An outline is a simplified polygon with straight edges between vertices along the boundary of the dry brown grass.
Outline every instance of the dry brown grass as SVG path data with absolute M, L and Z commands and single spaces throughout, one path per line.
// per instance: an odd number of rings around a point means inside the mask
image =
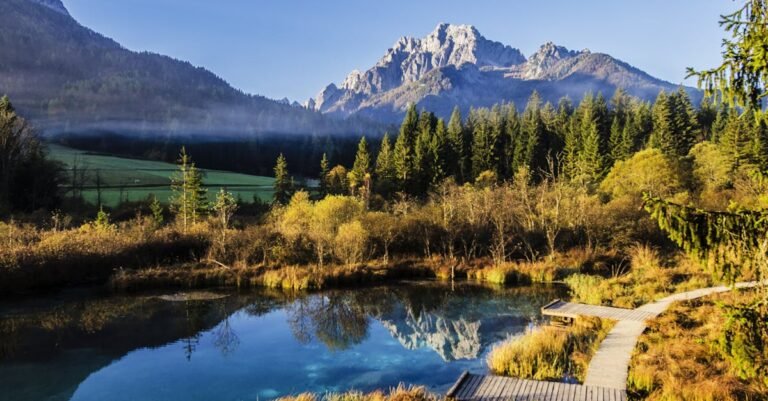
M 682 400 L 710 401 L 721 400 L 768 400 L 768 386 L 759 380 L 741 381 L 733 372 L 733 368 L 715 346 L 725 324 L 725 316 L 716 303 L 740 303 L 750 298 L 749 292 L 723 294 L 673 305 L 667 312 L 649 323 L 649 329 L 641 337 L 630 365 L 628 387 L 636 398 L 661 401 Z
M 503 342 L 492 349 L 487 361 L 490 370 L 495 374 L 529 379 L 558 381 L 567 376 L 572 376 L 583 382 L 590 359 L 600 343 L 614 325 L 611 321 L 591 317 L 576 319 L 572 326 L 561 328 L 550 326 L 540 327 L 519 337 Z

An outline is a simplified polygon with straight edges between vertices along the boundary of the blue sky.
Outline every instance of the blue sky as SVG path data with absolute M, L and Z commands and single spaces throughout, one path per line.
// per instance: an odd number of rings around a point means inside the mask
M 250 93 L 302 101 L 314 95 L 328 83 L 339 82 L 353 69 L 365 70 L 374 64 L 400 36 L 425 36 L 440 22 L 472 24 L 487 38 L 510 45 L 529 55 L 547 40 L 577 50 L 584 48 L 613 55 L 657 77 L 676 83 L 683 82 L 687 65 L 702 69 L 717 64 L 720 58 L 720 44 L 723 34 L 718 24 L 718 16 L 735 8 L 738 3 L 730 0 L 638 0 L 634 1 L 596 0 L 573 1 L 563 0 L 496 1 L 490 0 L 313 0 L 109 0 L 62 0 L 72 15 L 84 25 L 116 40 L 129 49 L 151 51 L 175 57 L 209 69 L 236 87 Z

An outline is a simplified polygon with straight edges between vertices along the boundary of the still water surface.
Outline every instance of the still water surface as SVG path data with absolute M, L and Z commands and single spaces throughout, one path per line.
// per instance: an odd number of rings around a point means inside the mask
M 299 295 L 273 291 L 229 293 L 225 299 L 174 303 L 154 296 L 102 296 L 80 293 L 64 293 L 51 298 L 0 304 L 0 400 L 265 400 L 305 391 L 342 391 L 350 389 L 367 390 L 395 386 L 401 382 L 425 386 L 434 391 L 445 391 L 463 370 L 485 372 L 485 357 L 492 344 L 513 335 L 518 335 L 539 318 L 539 307 L 562 294 L 561 288 L 538 286 L 501 289 L 465 284 L 454 285 L 426 282 Z

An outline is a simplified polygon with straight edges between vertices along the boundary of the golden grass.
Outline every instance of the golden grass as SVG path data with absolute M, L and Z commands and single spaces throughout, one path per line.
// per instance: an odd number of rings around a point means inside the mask
M 571 327 L 561 328 L 550 326 L 543 326 L 529 332 L 520 337 L 514 338 L 499 344 L 492 349 L 487 360 L 490 371 L 495 374 L 529 379 L 558 381 L 567 376 L 572 376 L 583 382 L 589 361 L 600 343 L 613 326 L 613 322 L 597 318 L 590 317 L 576 319 Z
M 630 364 L 628 389 L 635 397 L 654 401 L 689 400 L 701 401 L 762 400 L 768 399 L 768 383 L 761 383 L 760 379 L 740 380 L 734 372 L 734 368 L 720 352 L 716 345 L 725 324 L 724 312 L 717 306 L 718 301 L 727 304 L 741 303 L 755 298 L 748 291 L 718 295 L 688 302 L 675 304 L 664 314 L 649 322 L 649 328 L 641 337 Z
M 379 390 L 369 393 L 364 393 L 357 391 L 351 391 L 343 393 L 331 393 L 321 396 L 311 393 L 303 393 L 293 396 L 289 396 L 280 398 L 276 401 L 380 401 L 437 401 L 438 397 L 428 392 L 424 387 L 408 386 L 401 384 L 398 387 L 390 389 L 387 393 Z
M 467 271 L 468 278 L 495 284 L 529 284 L 533 282 L 553 282 L 570 269 L 558 267 L 553 261 L 537 261 L 535 262 L 509 262 L 499 265 L 495 265 Z

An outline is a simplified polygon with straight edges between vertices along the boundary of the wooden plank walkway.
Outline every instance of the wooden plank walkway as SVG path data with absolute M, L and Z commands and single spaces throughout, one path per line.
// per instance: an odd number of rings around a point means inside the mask
M 600 345 L 590 362 L 585 380 L 583 385 L 529 380 L 489 375 L 480 375 L 464 372 L 445 396 L 460 401 L 498 401 L 502 400 L 549 401 L 627 401 L 626 385 L 630 360 L 639 336 L 643 333 L 646 327 L 645 321 L 658 315 L 666 310 L 673 302 L 693 299 L 731 290 L 731 286 L 721 286 L 690 291 L 672 295 L 642 306 L 634 310 L 577 304 L 555 300 L 541 309 L 545 315 L 574 318 L 580 315 L 598 316 L 619 321 Z M 758 282 L 736 283 L 735 288 L 750 288 L 758 286 Z
M 580 316 L 592 316 L 621 321 L 632 321 L 641 322 L 656 316 L 653 312 L 634 309 L 629 309 L 601 306 L 564 302 L 560 300 L 556 300 L 544 306 L 541 310 L 543 315 L 560 317 L 573 318 Z
M 621 390 L 576 384 L 519 379 L 510 377 L 470 374 L 465 372 L 448 392 L 446 396 L 457 401 L 514 401 L 518 400 L 533 401 L 627 401 L 627 395 L 625 391 Z

